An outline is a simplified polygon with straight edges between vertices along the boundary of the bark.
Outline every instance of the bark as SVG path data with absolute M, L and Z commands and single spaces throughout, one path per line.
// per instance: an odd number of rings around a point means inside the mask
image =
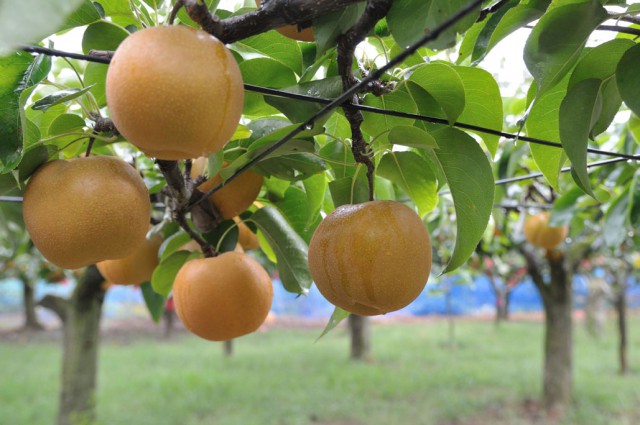
M 488 278 L 495 297 L 495 305 L 496 311 L 495 322 L 498 326 L 500 322 L 508 320 L 509 316 L 510 288 L 506 286 L 502 287 L 498 285 L 493 274 L 487 273 Z
M 571 401 L 572 393 L 572 356 L 573 352 L 572 335 L 572 286 L 562 258 L 558 260 L 550 260 L 549 264 L 551 268 L 551 282 L 548 287 L 545 305 L 545 338 L 543 394 L 543 404 L 546 411 L 554 416 L 561 417 Z
M 92 423 L 95 419 L 95 400 L 100 324 L 102 306 L 105 292 L 102 288 L 103 278 L 94 266 L 87 268 L 83 277 L 76 287 L 69 302 L 64 332 L 64 346 L 62 376 L 62 384 L 57 421 L 57 425 L 75 425 L 81 423 Z
M 370 360 L 371 352 L 371 341 L 370 322 L 368 317 L 352 314 L 348 318 L 349 329 L 351 340 L 351 351 L 350 355 L 351 359 L 363 361 Z
M 43 330 L 44 328 L 38 320 L 35 308 L 36 307 L 35 298 L 35 289 L 26 276 L 19 276 L 23 286 L 23 301 L 25 318 L 24 327 L 25 330 Z
M 627 353 L 628 340 L 627 319 L 627 300 L 625 288 L 624 287 L 616 293 L 615 306 L 615 310 L 617 315 L 618 335 L 619 338 L 618 347 L 619 371 L 621 375 L 625 375 L 629 373 Z
M 572 359 L 573 355 L 572 330 L 572 285 L 571 281 L 572 267 L 565 259 L 564 253 L 557 251 L 548 252 L 546 257 L 550 272 L 550 281 L 545 281 L 539 264 L 534 254 L 523 247 L 521 251 L 525 257 L 529 274 L 542 297 L 545 315 L 543 389 L 542 400 L 543 406 L 548 415 L 553 418 L 559 418 L 563 416 L 572 399 L 572 386 L 573 376 Z
M 58 296 L 50 295 L 45 295 L 37 304 L 54 312 L 59 318 L 63 324 L 66 322 L 69 300 L 63 298 Z
M 163 315 L 164 315 L 164 338 L 168 339 L 171 338 L 173 330 L 174 325 L 175 313 L 173 310 L 170 310 L 165 308 Z
M 232 357 L 233 355 L 233 340 L 227 340 L 229 341 L 224 341 L 223 346 L 223 353 L 224 357 Z

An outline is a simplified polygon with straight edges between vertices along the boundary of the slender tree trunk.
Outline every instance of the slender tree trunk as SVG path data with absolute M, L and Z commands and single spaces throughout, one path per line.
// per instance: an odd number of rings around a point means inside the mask
M 627 308 L 626 285 L 622 285 L 617 292 L 615 302 L 615 308 L 617 315 L 618 334 L 619 336 L 618 347 L 619 369 L 620 374 L 624 375 L 628 374 L 627 343 Z
M 550 268 L 551 281 L 545 281 L 541 268 L 534 253 L 522 247 L 521 251 L 527 260 L 528 272 L 542 297 L 545 315 L 543 386 L 542 402 L 545 410 L 552 420 L 563 417 L 572 397 L 572 382 L 573 378 L 572 367 L 573 346 L 572 339 L 572 285 L 571 281 L 572 267 L 565 259 L 564 253 L 557 251 L 548 252 L 546 257 Z
M 544 376 L 543 381 L 543 404 L 547 412 L 555 417 L 562 417 L 571 400 L 572 394 L 572 356 L 573 352 L 572 333 L 572 288 L 571 279 L 564 261 L 564 255 L 547 255 L 551 272 L 551 283 L 544 289 L 547 294 L 543 295 L 545 310 Z
M 24 326 L 24 330 L 41 330 L 45 328 L 42 325 L 38 320 L 36 313 L 35 292 L 34 288 L 31 284 L 26 276 L 19 276 L 23 286 L 23 299 L 25 319 Z
M 447 314 L 448 330 L 448 348 L 456 348 L 455 329 L 455 319 L 453 314 L 452 291 L 452 285 L 448 284 L 445 294 L 446 310 Z
M 88 423 L 95 420 L 95 398 L 99 340 L 99 330 L 102 306 L 105 292 L 102 288 L 103 279 L 95 267 L 91 266 L 87 268 L 83 277 L 76 287 L 69 302 L 64 332 L 64 347 L 62 377 L 62 383 L 57 425 L 72 425 Z
M 223 353 L 224 357 L 232 357 L 233 355 L 233 340 L 228 340 L 223 342 Z
M 351 338 L 351 349 L 350 358 L 356 360 L 369 360 L 371 355 L 371 342 L 370 325 L 368 317 L 352 314 L 348 318 L 349 329 Z
M 496 299 L 496 322 L 499 323 L 508 320 L 508 310 L 509 296 L 509 292 L 507 288 L 502 288 L 495 291 Z
M 171 338 L 173 330 L 175 315 L 174 311 L 166 308 L 165 309 L 163 313 L 164 317 L 164 338 L 168 339 Z

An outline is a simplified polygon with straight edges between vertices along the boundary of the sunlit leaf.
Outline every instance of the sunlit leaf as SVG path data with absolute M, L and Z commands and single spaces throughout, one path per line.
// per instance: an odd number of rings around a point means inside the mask
M 562 6 L 556 7 L 544 14 L 532 31 L 525 46 L 524 57 L 526 65 L 539 87 L 538 92 L 539 96 L 560 82 L 578 60 L 588 38 L 595 28 L 609 16 L 598 0 L 584 0 Z
M 444 128 L 432 133 L 441 148 L 433 150 L 443 170 L 453 199 L 456 215 L 456 223 L 457 227 L 455 247 L 452 256 L 443 273 L 454 270 L 466 262 L 475 249 L 481 239 L 490 217 L 494 199 L 494 181 L 491 166 L 486 155 L 475 140 L 467 134 L 454 128 Z
M 287 291 L 300 294 L 306 294 L 313 282 L 307 265 L 308 248 L 303 239 L 295 232 L 291 226 L 278 210 L 274 207 L 266 206 L 255 212 L 249 220 L 255 223 L 275 254 L 280 278 Z

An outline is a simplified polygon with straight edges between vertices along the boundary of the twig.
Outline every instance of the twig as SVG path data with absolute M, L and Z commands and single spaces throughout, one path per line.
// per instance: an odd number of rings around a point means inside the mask
M 338 69 L 342 79 L 343 90 L 347 91 L 359 83 L 353 72 L 353 63 L 355 50 L 357 46 L 375 26 L 376 23 L 386 15 L 391 5 L 392 0 L 369 0 L 363 14 L 357 23 L 338 39 L 337 54 Z M 359 104 L 358 92 L 354 92 L 351 102 L 342 106 L 346 117 L 350 124 L 352 139 L 352 150 L 355 161 L 366 166 L 370 201 L 374 198 L 375 167 L 371 158 L 371 150 L 362 133 L 361 128 L 364 117 L 360 111 L 350 106 Z
M 163 174 L 167 182 L 166 193 L 169 199 L 168 203 L 174 220 L 187 234 L 201 246 L 202 250 L 206 257 L 212 257 L 217 255 L 215 248 L 211 245 L 189 226 L 186 217 L 188 210 L 187 208 L 192 195 L 190 189 L 185 185 L 185 181 L 179 169 L 177 161 L 171 161 L 157 160 L 158 167 Z
M 169 16 L 168 23 L 169 25 L 173 25 L 176 17 L 179 11 L 184 5 L 184 4 L 183 0 L 176 0 L 176 1 L 171 11 Z

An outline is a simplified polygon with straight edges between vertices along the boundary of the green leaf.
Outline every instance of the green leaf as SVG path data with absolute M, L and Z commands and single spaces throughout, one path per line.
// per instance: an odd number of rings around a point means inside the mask
M 249 37 L 235 43 L 230 47 L 237 52 L 246 60 L 252 59 L 260 56 L 276 60 L 289 68 L 298 75 L 302 75 L 302 56 L 299 43 L 282 35 L 275 31 L 270 31 L 257 36 Z
M 268 243 L 276 254 L 278 270 L 284 287 L 287 291 L 300 294 L 307 294 L 312 282 L 307 263 L 308 248 L 305 242 L 293 229 L 287 221 L 276 208 L 267 206 L 255 212 L 249 220 L 255 223 Z
M 19 52 L 0 58 L 0 174 L 10 171 L 19 163 L 22 154 L 23 140 L 23 130 L 26 124 L 26 119 L 22 110 L 20 99 L 22 93 L 32 81 L 32 66 L 34 59 L 31 55 L 23 52 Z
M 60 27 L 58 31 L 62 31 L 90 24 L 100 20 L 101 16 L 98 10 L 91 0 L 84 0 L 78 9 L 75 10 L 67 19 L 64 24 Z
M 532 107 L 526 121 L 526 131 L 528 136 L 539 139 L 560 142 L 559 121 L 560 114 L 559 112 L 560 106 L 566 94 L 566 89 L 568 80 L 566 77 L 562 83 L 557 85 L 539 97 Z M 537 166 L 551 186 L 557 191 L 560 191 L 559 180 L 560 169 L 566 160 L 566 156 L 563 150 L 556 147 L 532 143 L 529 143 L 530 150 Z
M 164 240 L 161 245 L 159 250 L 160 260 L 163 261 L 167 258 L 172 254 L 178 250 L 184 245 L 191 241 L 191 237 L 187 233 L 181 232 L 177 232 L 172 235 Z
M 633 228 L 637 228 L 640 223 L 640 175 L 636 172 L 630 185 L 629 194 L 628 222 Z
M 640 115 L 640 77 L 637 71 L 637 66 L 640 61 L 640 45 L 635 45 L 624 53 L 617 67 L 616 80 L 622 98 L 625 103 L 636 115 Z
M 560 82 L 563 78 L 577 62 L 588 38 L 596 27 L 609 16 L 598 0 L 584 0 L 579 2 L 553 8 L 542 17 L 532 31 L 525 46 L 524 57 L 526 65 L 539 87 L 538 95 L 542 94 Z M 571 31 L 566 30 L 571 27 Z
M 99 106 L 102 107 L 106 106 L 106 76 L 108 68 L 108 65 L 104 64 L 90 62 L 87 66 L 84 75 L 84 84 L 91 87 L 91 92 L 95 98 Z
M 103 9 L 106 16 L 112 19 L 113 22 L 123 27 L 130 25 L 140 25 L 138 20 L 135 16 L 130 4 L 130 0 L 98 0 Z
M 82 89 L 72 88 L 59 91 L 44 97 L 35 102 L 32 106 L 32 109 L 42 111 L 44 112 L 51 107 L 59 104 L 64 103 L 79 97 L 83 95 L 91 89 L 91 86 L 87 86 Z
M 351 176 L 356 172 L 356 164 L 350 147 L 344 142 L 336 140 L 332 140 L 319 150 L 320 157 L 326 160 L 336 179 Z
M 303 122 L 322 109 L 322 104 L 265 95 L 265 101 L 279 110 L 292 122 Z M 312 81 L 281 89 L 286 92 L 322 98 L 326 98 L 330 99 L 338 97 L 342 92 L 342 81 L 340 77 L 330 77 L 325 79 Z M 318 120 L 314 125 L 321 125 L 329 118 L 326 115 L 325 118 Z
M 391 181 L 403 189 L 417 206 L 420 216 L 423 216 L 434 209 L 438 202 L 436 177 L 427 161 L 421 156 L 414 152 L 406 151 L 408 152 L 389 152 L 382 157 L 377 168 L 377 175 L 385 178 Z
M 407 46 L 419 40 L 423 35 L 437 27 L 464 7 L 468 5 L 468 0 L 402 0 L 393 2 L 387 16 L 387 22 L 391 33 L 398 44 L 403 47 Z M 470 13 L 439 35 L 437 39 L 430 42 L 425 46 L 434 49 L 441 49 L 451 47 L 456 43 L 456 33 L 461 33 L 471 27 L 478 17 L 480 10 L 479 4 L 475 13 Z
M 76 133 L 83 133 L 86 124 L 83 118 L 74 114 L 61 114 L 53 120 L 48 129 L 48 135 L 51 137 L 71 132 Z M 80 135 L 74 134 L 56 138 L 51 141 L 47 142 L 47 144 L 53 145 L 59 148 L 63 148 L 74 141 L 81 137 Z
M 580 59 L 572 73 L 569 82 L 569 88 L 583 80 L 590 79 L 597 79 L 604 80 L 609 78 L 616 74 L 616 70 L 619 63 L 624 54 L 632 47 L 636 45 L 633 41 L 626 39 L 613 39 L 591 49 Z
M 21 0 L 17 1 L 8 1 L 0 2 L 0 50 L 0 58 L 22 45 L 35 43 L 56 32 L 62 27 L 69 16 L 82 4 L 83 0 Z
M 322 15 L 314 21 L 314 36 L 316 40 L 316 54 L 319 59 L 328 49 L 333 48 L 336 44 L 337 38 L 353 26 L 365 10 L 365 4 L 354 4 L 337 11 L 327 14 Z
M 306 208 L 301 208 L 301 206 L 307 204 L 307 197 L 305 192 L 301 189 L 291 185 L 286 191 L 283 199 L 273 203 L 286 219 L 295 231 L 308 243 L 313 233 L 309 228 L 307 224 L 310 220 L 310 217 Z
M 432 133 L 441 148 L 434 151 L 443 171 L 453 198 L 457 222 L 457 230 L 455 247 L 452 256 L 443 273 L 450 272 L 465 263 L 481 239 L 489 220 L 494 200 L 494 181 L 491 166 L 486 155 L 475 140 L 467 134 L 454 128 L 444 128 Z
M 212 231 L 202 234 L 203 238 L 219 252 L 229 252 L 234 251 L 238 242 L 239 230 L 234 220 L 226 220 L 221 223 Z
M 560 113 L 559 126 L 561 143 L 571 163 L 577 178 L 576 182 L 586 193 L 595 198 L 589 179 L 587 165 L 587 153 L 589 137 L 591 130 L 597 121 L 602 110 L 602 99 L 599 93 L 603 82 L 597 79 L 588 79 L 580 82 L 570 88 L 560 107 Z
M 629 187 L 627 187 L 621 194 L 612 201 L 604 216 L 603 223 L 603 238 L 607 246 L 614 248 L 619 246 L 627 237 L 629 229 L 628 228 L 628 213 L 630 205 Z
M 18 167 L 18 177 L 21 182 L 23 182 L 27 179 L 43 164 L 47 162 L 50 156 L 49 150 L 43 146 L 39 146 L 37 147 L 26 151 L 22 158 Z
M 499 42 L 518 29 L 540 18 L 552 0 L 532 0 L 527 3 L 521 2 L 516 6 L 509 8 L 514 2 L 500 8 L 498 12 L 492 15 L 478 36 L 473 48 L 471 60 L 474 65 L 478 64 Z
M 417 107 L 413 99 L 407 92 L 400 90 L 396 90 L 388 94 L 380 96 L 368 95 L 363 99 L 365 105 L 388 110 L 400 111 L 410 113 L 417 113 Z M 376 114 L 368 112 L 363 112 L 364 120 L 361 126 L 362 130 L 373 137 L 377 137 L 389 132 L 393 128 L 399 125 L 412 125 L 414 120 L 405 118 Z
M 92 50 L 116 50 L 120 43 L 130 34 L 127 30 L 118 25 L 109 22 L 101 21 L 88 26 L 84 33 L 82 41 L 82 49 L 85 54 L 87 54 Z
M 640 144 L 640 118 L 634 114 L 632 114 L 628 122 L 627 123 L 627 128 L 628 130 L 631 134 L 636 143 L 636 144 Z
M 335 307 L 333 312 L 327 324 L 321 334 L 317 339 L 316 342 L 319 340 L 331 331 L 343 320 L 348 317 L 350 313 L 338 307 Z
M 408 80 L 417 84 L 430 94 L 438 103 L 444 111 L 450 124 L 455 123 L 465 107 L 465 88 L 462 79 L 454 67 L 443 63 L 429 63 L 416 68 Z
M 283 155 L 276 158 L 270 158 L 260 161 L 254 168 L 266 174 L 285 180 L 292 181 L 298 181 L 308 178 L 324 171 L 326 167 L 325 162 L 314 154 L 308 153 L 293 153 L 291 154 Z
M 364 171 L 357 174 L 337 179 L 329 183 L 329 188 L 334 207 L 351 204 L 357 204 L 369 201 L 369 191 L 368 182 Z
M 253 59 L 245 60 L 239 64 L 244 83 L 271 88 L 283 88 L 295 85 L 297 81 L 295 73 L 288 67 L 281 62 L 270 58 L 261 57 Z
M 302 181 L 305 191 L 307 199 L 306 206 L 307 204 L 307 215 L 308 219 L 305 225 L 307 228 L 315 222 L 320 215 L 320 213 L 324 198 L 327 185 L 325 173 L 321 173 L 310 177 Z
M 180 269 L 193 253 L 188 251 L 178 250 L 163 259 L 154 271 L 151 280 L 151 286 L 156 293 L 166 297 L 171 292 L 175 278 Z
M 458 66 L 454 66 L 464 85 L 465 106 L 462 114 L 458 117 L 458 121 L 475 125 L 498 131 L 502 131 L 503 121 L 503 108 L 502 97 L 497 83 L 491 74 L 484 69 Z M 476 132 L 483 140 L 492 157 L 496 154 L 499 140 L 499 136 L 483 132 Z
M 475 65 L 481 61 L 490 49 L 489 46 L 491 43 L 492 38 L 497 28 L 507 13 L 521 2 L 518 0 L 509 0 L 504 4 L 494 13 L 490 14 L 481 30 L 477 36 L 473 48 L 471 60 L 473 65 Z
M 144 301 L 151 316 L 155 323 L 159 323 L 162 317 L 163 312 L 166 299 L 163 295 L 161 295 L 154 291 L 154 290 L 149 282 L 143 282 L 140 286 Z
M 438 147 L 437 143 L 433 137 L 427 132 L 419 128 L 411 126 L 396 126 L 389 133 L 389 140 L 392 144 L 406 146 L 421 149 L 437 149 Z

